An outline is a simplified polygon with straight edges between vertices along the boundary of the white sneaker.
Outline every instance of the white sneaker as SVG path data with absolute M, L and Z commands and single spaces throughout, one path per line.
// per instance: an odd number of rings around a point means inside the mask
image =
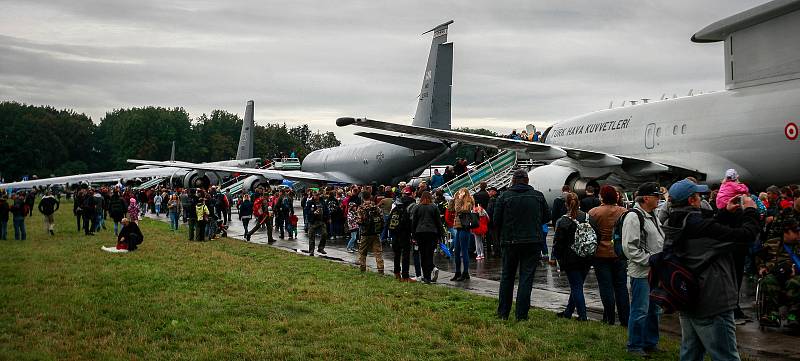
M 432 282 L 436 282 L 438 278 L 439 274 L 439 270 L 438 268 L 434 268 L 432 272 L 431 279 Z

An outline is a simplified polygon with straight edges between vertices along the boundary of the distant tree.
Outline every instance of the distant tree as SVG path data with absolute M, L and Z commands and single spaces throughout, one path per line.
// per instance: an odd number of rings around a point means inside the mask
M 452 155 L 442 160 L 442 164 L 453 164 L 456 158 L 462 158 L 466 159 L 471 163 L 475 162 L 478 154 L 478 152 L 483 152 L 484 160 L 496 155 L 499 151 L 495 148 L 481 147 L 473 145 L 461 144 L 453 151 Z M 473 134 L 492 136 L 499 136 L 496 132 L 483 128 L 474 128 L 463 127 L 454 129 L 455 131 Z

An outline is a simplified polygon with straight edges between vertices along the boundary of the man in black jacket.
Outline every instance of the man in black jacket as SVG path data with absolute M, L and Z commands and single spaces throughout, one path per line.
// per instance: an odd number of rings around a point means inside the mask
M 682 333 L 681 360 L 702 360 L 706 352 L 715 360 L 739 360 L 736 344 L 734 313 L 738 303 L 738 292 L 734 252 L 746 248 L 759 234 L 760 227 L 754 201 L 748 196 L 732 198 L 725 208 L 719 210 L 715 218 L 704 216 L 700 209 L 701 198 L 697 191 L 697 185 L 687 179 L 672 184 L 669 190 L 671 209 L 665 229 L 665 247 L 672 247 L 675 253 L 689 269 L 694 270 L 699 284 L 699 293 L 688 309 L 681 311 L 680 318 Z
M 395 214 L 399 215 L 399 222 L 394 230 L 389 231 L 392 238 L 392 246 L 394 255 L 393 259 L 394 263 L 394 272 L 395 278 L 406 283 L 410 281 L 409 266 L 410 268 L 411 240 L 412 226 L 409 211 L 409 207 L 416 202 L 412 196 L 413 192 L 412 187 L 406 186 L 402 191 L 402 196 L 397 199 L 393 205 L 392 212 L 390 213 L 390 223 L 392 218 L 391 214 Z
M 566 214 L 567 210 L 565 204 L 565 195 L 572 191 L 570 185 L 563 185 L 562 188 L 562 195 L 553 200 L 551 216 L 552 223 L 553 227 L 561 217 Z M 587 210 L 583 212 L 588 212 Z
M 119 233 L 118 238 L 118 243 L 123 243 L 127 245 L 127 249 L 129 252 L 134 251 L 139 247 L 137 246 L 143 242 L 143 235 L 140 229 L 137 224 L 133 222 L 129 222 L 128 218 L 123 218 L 121 222 L 123 226 Z
M 83 221 L 83 228 L 86 235 L 94 235 L 94 231 L 96 224 L 95 216 L 96 204 L 93 197 L 94 193 L 90 188 L 81 200 L 81 213 Z
M 520 277 L 516 308 L 516 320 L 524 320 L 528 318 L 533 280 L 535 271 L 540 259 L 542 251 L 546 246 L 543 238 L 542 225 L 550 220 L 549 209 L 543 194 L 533 189 L 528 183 L 528 174 L 523 170 L 516 170 L 512 179 L 512 186 L 497 199 L 493 213 L 493 222 L 498 227 L 502 253 L 502 267 L 497 315 L 500 319 L 507 319 L 511 309 L 513 291 L 515 276 L 519 268 Z
M 490 196 L 487 190 L 487 182 L 479 182 L 479 191 L 474 194 L 473 197 L 476 203 L 484 209 L 488 209 L 488 205 Z
M 53 215 L 56 210 L 58 210 L 60 204 L 57 199 L 53 196 L 51 191 L 47 191 L 46 195 L 41 199 L 37 209 L 44 215 L 45 220 L 45 224 L 49 233 L 54 236 L 54 217 Z

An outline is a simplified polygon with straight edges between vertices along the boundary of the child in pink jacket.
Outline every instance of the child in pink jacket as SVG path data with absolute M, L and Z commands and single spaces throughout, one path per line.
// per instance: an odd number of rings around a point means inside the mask
M 739 176 L 735 169 L 728 169 L 726 172 L 725 177 L 717 195 L 716 202 L 717 209 L 724 209 L 729 201 L 736 196 L 749 194 L 748 186 L 738 181 Z

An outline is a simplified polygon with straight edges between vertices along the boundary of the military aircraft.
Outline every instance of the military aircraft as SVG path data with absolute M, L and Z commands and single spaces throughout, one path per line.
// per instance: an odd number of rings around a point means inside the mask
M 284 179 L 309 182 L 366 184 L 374 181 L 383 184 L 391 184 L 408 179 L 418 174 L 432 163 L 448 155 L 452 148 L 449 143 L 433 138 L 414 136 L 403 136 L 364 132 L 355 133 L 370 140 L 362 143 L 317 150 L 307 155 L 303 161 L 299 171 L 282 171 L 270 169 L 235 169 L 228 166 L 182 162 L 163 162 L 128 159 L 130 163 L 153 166 L 174 167 L 197 170 L 225 172 L 236 172 L 253 175 L 245 180 L 244 189 L 250 189 L 273 180 Z M 453 43 L 447 43 L 448 26 L 454 21 L 448 21 L 424 33 L 432 33 L 433 37 L 413 124 L 419 128 L 426 129 L 449 130 L 451 122 L 451 98 Z
M 170 183 L 178 183 L 187 188 L 196 187 L 207 187 L 218 182 L 221 178 L 221 172 L 207 172 L 200 170 L 189 170 L 177 167 L 157 167 L 145 165 L 135 169 L 83 174 L 32 180 L 0 184 L 0 189 L 25 189 L 58 185 L 85 183 L 112 183 L 117 182 L 124 185 L 127 180 L 152 177 L 170 178 Z M 234 169 L 243 168 L 252 168 L 258 165 L 259 159 L 253 157 L 253 113 L 254 105 L 253 101 L 248 101 L 238 146 L 236 159 L 232 160 L 213 162 L 204 164 L 230 167 Z M 171 159 L 174 161 L 175 144 L 173 143 Z
M 648 180 L 660 180 L 665 183 L 691 175 L 709 184 L 718 183 L 724 176 L 726 168 L 735 168 L 746 183 L 758 188 L 800 181 L 798 125 L 800 121 L 800 35 L 800 0 L 776 0 L 716 22 L 695 33 L 691 40 L 700 43 L 724 41 L 726 81 L 726 91 L 669 99 L 598 111 L 557 122 L 543 133 L 544 142 L 538 143 L 456 132 L 449 130 L 396 124 L 363 118 L 339 118 L 336 123 L 341 126 L 353 125 L 426 137 L 444 142 L 457 142 L 529 153 L 535 159 L 550 161 L 547 165 L 535 168 L 529 173 L 530 183 L 550 200 L 560 195 L 562 186 L 566 184 L 581 192 L 589 184 L 608 182 L 630 186 Z

